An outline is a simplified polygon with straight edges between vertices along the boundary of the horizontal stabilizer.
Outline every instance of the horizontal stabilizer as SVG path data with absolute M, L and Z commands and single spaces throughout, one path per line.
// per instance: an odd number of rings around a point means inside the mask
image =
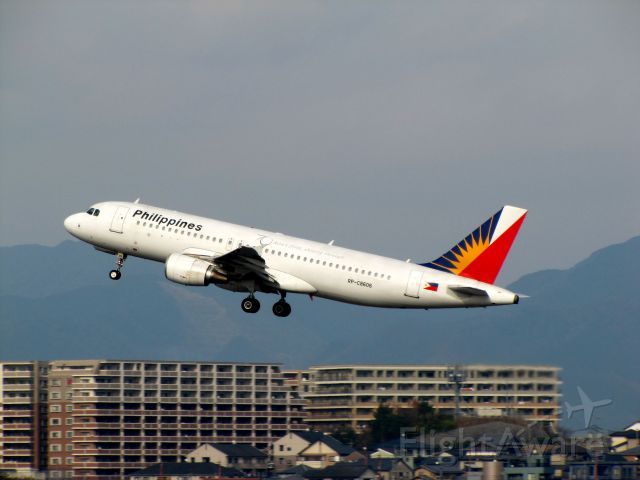
M 448 286 L 449 289 L 455 292 L 473 296 L 488 296 L 488 292 L 484 290 L 476 288 L 465 286 Z

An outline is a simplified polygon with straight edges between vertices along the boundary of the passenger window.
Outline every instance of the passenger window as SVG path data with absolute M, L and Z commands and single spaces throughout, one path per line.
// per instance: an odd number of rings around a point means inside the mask
M 351 272 L 352 271 L 352 267 L 348 267 L 348 271 Z
M 284 257 L 288 257 L 288 253 L 285 252 Z
M 99 209 L 95 209 L 93 215 L 94 216 L 98 216 L 100 214 L 100 210 Z
M 307 257 L 304 257 L 303 261 L 306 262 L 307 261 Z
M 326 266 L 326 263 L 328 262 L 324 261 L 323 264 L 323 266 Z

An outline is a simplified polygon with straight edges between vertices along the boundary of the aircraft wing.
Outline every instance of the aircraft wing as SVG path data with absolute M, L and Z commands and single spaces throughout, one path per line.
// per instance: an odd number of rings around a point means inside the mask
M 272 277 L 266 271 L 266 263 L 264 259 L 254 248 L 246 246 L 242 246 L 221 256 L 215 257 L 214 262 L 234 277 L 239 276 L 243 278 L 254 276 L 260 282 L 274 287 L 274 283 Z
M 485 290 L 467 286 L 463 286 L 449 285 L 448 288 L 454 292 L 472 296 L 488 296 L 488 294 Z
M 252 279 L 270 289 L 277 287 L 272 276 L 266 270 L 266 262 L 256 249 L 246 246 L 242 246 L 225 254 L 216 256 L 216 252 L 197 248 L 190 248 L 186 249 L 181 253 L 213 263 L 222 269 L 231 281 L 247 280 Z

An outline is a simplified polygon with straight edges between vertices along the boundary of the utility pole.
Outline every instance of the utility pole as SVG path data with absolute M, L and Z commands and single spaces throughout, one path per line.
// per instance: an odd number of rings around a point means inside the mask
M 457 421 L 461 415 L 460 404 L 460 394 L 462 386 L 467 378 L 467 372 L 458 365 L 454 365 L 456 366 L 448 368 L 447 373 L 447 378 L 449 382 L 455 384 L 455 417 Z

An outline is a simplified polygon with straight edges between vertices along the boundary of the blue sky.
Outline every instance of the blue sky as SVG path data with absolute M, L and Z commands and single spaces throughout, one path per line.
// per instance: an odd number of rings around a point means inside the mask
M 4 1 L 0 3 L 0 246 L 28 243 L 55 244 L 68 238 L 61 225 L 65 216 L 99 200 L 140 198 L 149 203 L 256 226 L 400 258 L 434 259 L 505 203 L 529 208 L 531 212 L 501 277 L 504 283 L 534 270 L 568 267 L 598 248 L 640 234 L 640 109 L 639 2 L 559 2 L 413 2 L 61 1 Z

